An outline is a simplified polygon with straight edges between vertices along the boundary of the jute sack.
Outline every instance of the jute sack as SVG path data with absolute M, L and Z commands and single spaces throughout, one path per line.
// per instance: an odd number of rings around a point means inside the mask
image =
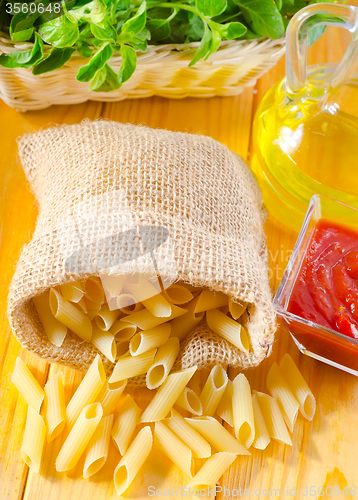
M 140 273 L 149 277 L 160 274 L 162 280 L 179 281 L 223 292 L 232 298 L 247 302 L 249 306 L 243 320 L 250 337 L 250 352 L 244 353 L 218 337 L 203 323 L 183 340 L 176 368 L 187 368 L 194 365 L 209 366 L 216 363 L 229 364 L 245 368 L 256 366 L 271 351 L 276 325 L 269 287 L 261 194 L 249 169 L 241 158 L 211 138 L 104 121 L 97 121 L 47 129 L 36 134 L 23 136 L 19 143 L 19 153 L 24 170 L 38 203 L 39 214 L 33 238 L 23 249 L 10 288 L 8 303 L 8 315 L 11 326 L 22 346 L 53 362 L 59 362 L 83 371 L 87 369 L 97 353 L 92 345 L 69 333 L 61 347 L 54 346 L 48 340 L 31 299 L 47 289 L 76 279 L 109 274 L 118 276 Z M 144 228 L 147 239 L 139 256 L 135 238 L 142 238 Z M 108 373 L 114 365 L 103 357 Z M 159 230 L 147 232 L 148 227 Z

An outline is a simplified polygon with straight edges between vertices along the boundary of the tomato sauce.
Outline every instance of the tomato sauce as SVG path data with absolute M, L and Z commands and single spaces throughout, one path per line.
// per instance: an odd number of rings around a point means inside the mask
M 289 312 L 318 324 L 332 329 L 354 339 L 358 339 L 358 233 L 346 227 L 324 220 L 319 220 L 314 230 L 308 250 L 292 292 L 288 308 Z

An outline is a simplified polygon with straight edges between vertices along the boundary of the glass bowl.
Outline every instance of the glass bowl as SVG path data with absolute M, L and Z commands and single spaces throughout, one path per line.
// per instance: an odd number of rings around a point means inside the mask
M 292 254 L 279 287 L 274 298 L 274 303 L 280 323 L 288 330 L 300 351 L 307 355 L 352 374 L 358 376 L 358 339 L 352 338 L 326 327 L 296 315 L 288 311 L 289 303 L 294 286 L 298 277 L 308 249 L 310 245 L 313 232 L 318 221 L 324 219 L 348 228 L 358 233 L 358 210 L 323 195 L 314 195 L 311 200 L 302 226 Z

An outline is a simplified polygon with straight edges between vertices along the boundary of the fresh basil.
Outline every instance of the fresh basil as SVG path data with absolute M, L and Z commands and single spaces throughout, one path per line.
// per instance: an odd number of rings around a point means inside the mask
M 35 75 L 49 72 L 61 68 L 76 52 L 88 61 L 79 68 L 77 80 L 90 83 L 90 90 L 98 92 L 107 92 L 117 89 L 134 74 L 137 63 L 137 51 L 146 52 L 148 44 L 200 42 L 199 47 L 193 50 L 191 66 L 215 53 L 223 40 L 269 37 L 275 39 L 283 35 L 292 16 L 314 0 L 91 0 L 62 0 L 60 13 L 47 12 L 22 13 L 10 14 L 6 8 L 6 0 L 0 0 L 0 29 L 15 42 L 32 42 L 32 48 L 27 50 L 17 50 L 9 54 L 0 54 L 0 65 L 10 68 L 20 67 L 31 68 Z M 116 72 L 111 66 L 111 56 L 120 51 L 122 58 L 121 67 Z M 309 33 L 310 44 L 322 34 L 324 27 L 320 26 Z M 30 0 L 36 5 L 49 6 L 52 0 Z M 49 48 L 44 56 L 44 44 Z M 330 0 L 333 4 L 338 0 Z

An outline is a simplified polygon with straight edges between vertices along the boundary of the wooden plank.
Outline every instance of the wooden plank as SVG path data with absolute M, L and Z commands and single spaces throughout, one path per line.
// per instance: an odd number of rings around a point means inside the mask
M 0 342 L 0 466 L 0 498 L 15 500 L 22 498 L 28 467 L 21 461 L 20 450 L 26 416 L 27 406 L 11 383 L 11 375 L 14 368 L 16 356 L 20 354 L 34 372 L 40 382 L 44 384 L 47 374 L 48 364 L 36 356 L 23 352 L 18 342 L 11 334 L 6 315 L 6 307 L 8 287 L 22 246 L 29 241 L 35 226 L 37 211 L 34 198 L 29 189 L 23 172 L 17 160 L 16 138 L 25 133 L 30 133 L 55 123 L 76 123 L 87 117 L 93 119 L 99 117 L 102 105 L 93 103 L 76 106 L 53 107 L 43 111 L 20 114 L 0 101 L 0 126 L 1 148 L 0 171 L 0 272 L 2 283 L 0 294 L 0 327 L 1 331 Z

